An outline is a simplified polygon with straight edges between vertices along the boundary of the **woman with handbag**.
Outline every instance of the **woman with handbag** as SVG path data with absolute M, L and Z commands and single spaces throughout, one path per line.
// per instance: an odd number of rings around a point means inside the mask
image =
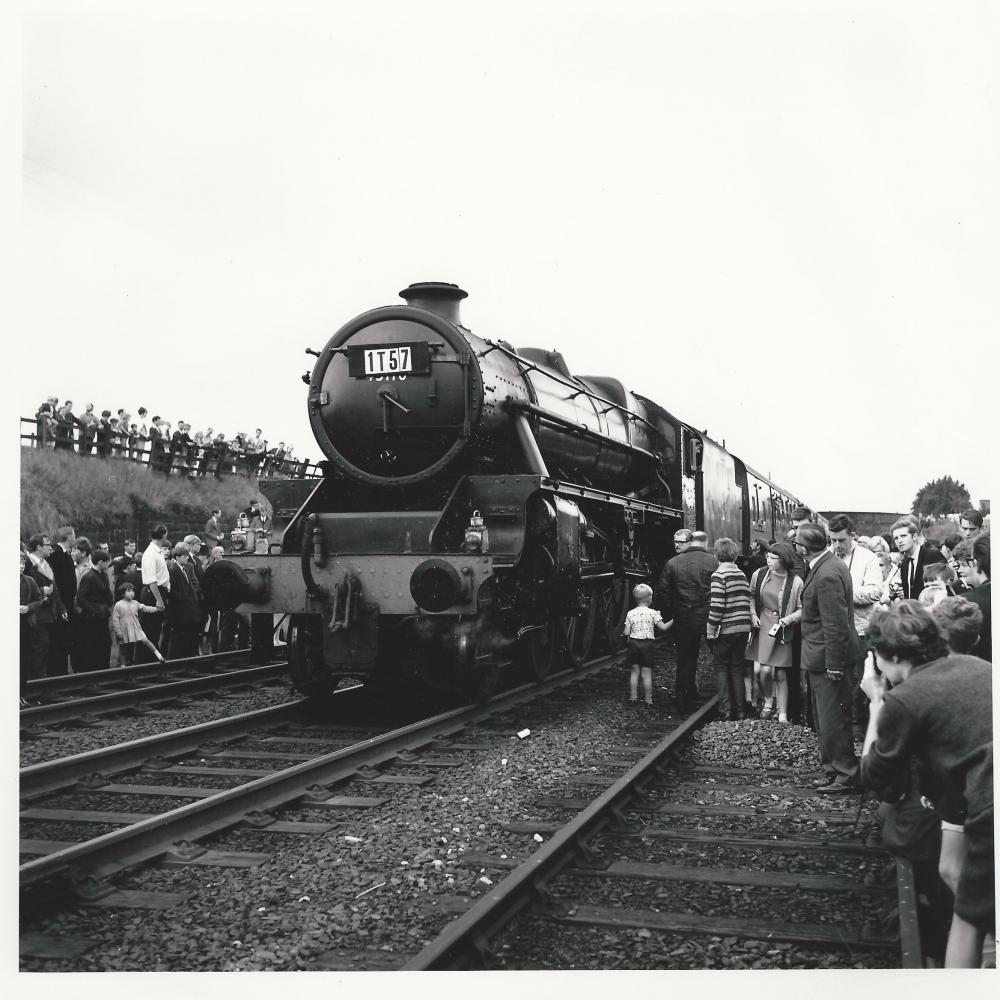
M 755 571 L 750 582 L 752 599 L 751 618 L 753 629 L 745 657 L 754 661 L 754 675 L 764 703 L 761 719 L 770 719 L 777 713 L 779 723 L 787 723 L 788 690 L 787 669 L 792 667 L 792 639 L 801 615 L 802 579 L 794 573 L 795 555 L 793 548 L 784 541 L 769 546 L 767 554 L 767 567 Z

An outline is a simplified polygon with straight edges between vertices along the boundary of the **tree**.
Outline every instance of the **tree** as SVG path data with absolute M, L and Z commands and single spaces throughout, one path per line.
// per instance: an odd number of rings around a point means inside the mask
M 915 514 L 935 517 L 963 512 L 971 507 L 971 498 L 968 490 L 964 484 L 953 480 L 950 475 L 927 483 L 917 492 L 912 508 Z

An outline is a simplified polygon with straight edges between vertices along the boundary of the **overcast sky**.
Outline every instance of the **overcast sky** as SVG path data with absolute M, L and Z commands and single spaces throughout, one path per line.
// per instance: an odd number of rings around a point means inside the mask
M 469 291 L 462 318 L 480 336 L 560 350 L 574 373 L 613 376 L 700 428 L 818 509 L 908 510 L 919 486 L 947 473 L 967 484 L 974 500 L 989 497 L 995 460 L 985 444 L 993 394 L 974 392 L 980 375 L 995 378 L 998 195 L 997 20 L 991 3 L 507 2 L 484 9 L 468 2 L 279 4 L 187 3 L 26 7 L 21 21 L 22 151 L 20 326 L 24 352 L 14 390 L 23 416 L 49 394 L 112 409 L 137 407 L 230 434 L 259 427 L 316 460 L 301 376 L 328 338 L 356 312 L 393 302 L 411 280 L 451 280 Z

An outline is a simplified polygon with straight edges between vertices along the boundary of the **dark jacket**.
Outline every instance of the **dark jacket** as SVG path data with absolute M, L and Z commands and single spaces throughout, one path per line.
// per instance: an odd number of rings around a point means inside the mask
M 58 544 L 54 544 L 52 553 L 48 559 L 62 603 L 71 620 L 76 617 L 77 578 L 72 556 L 61 548 Z
M 193 624 L 201 620 L 201 615 L 198 599 L 186 572 L 174 559 L 169 562 L 170 588 L 170 598 L 166 606 L 166 621 L 173 625 Z
M 854 624 L 853 605 L 853 587 L 850 574 L 844 562 L 828 551 L 823 553 L 807 575 L 802 591 L 802 616 L 800 621 L 802 641 L 801 665 L 810 672 L 819 673 L 829 670 L 845 670 L 857 661 L 860 655 L 860 641 Z
M 54 624 L 62 620 L 62 615 L 65 610 L 59 591 L 53 580 L 47 577 L 37 569 L 29 559 L 26 565 L 25 574 L 34 580 L 40 591 L 47 586 L 52 586 L 52 591 L 48 600 L 43 603 L 35 613 L 35 623 L 49 625 Z
M 690 549 L 669 559 L 661 574 L 655 589 L 660 597 L 662 614 L 665 621 L 674 620 L 676 629 L 701 633 L 705 628 L 708 620 L 712 574 L 718 567 L 718 561 L 704 549 Z
M 981 610 L 983 617 L 983 623 L 978 644 L 973 651 L 974 655 L 992 663 L 991 615 L 991 582 L 987 580 L 985 584 L 962 593 L 961 596 L 977 605 Z
M 20 606 L 27 606 L 29 610 L 26 615 L 21 616 L 21 628 L 33 626 L 36 621 L 36 613 L 43 608 L 41 591 L 32 577 L 22 573 L 20 577 Z
M 908 556 L 904 556 L 900 564 L 900 579 L 904 599 L 918 599 L 924 587 L 923 578 L 923 571 L 926 566 L 935 563 L 946 561 L 942 553 L 936 549 L 924 544 L 920 546 L 913 576 L 913 590 L 911 594 L 909 585 L 910 567 L 913 561 Z
M 105 572 L 96 568 L 88 571 L 81 578 L 77 595 L 77 603 L 80 608 L 81 616 L 85 618 L 109 619 L 114 603 L 112 591 Z
M 980 815 L 993 805 L 992 746 L 992 667 L 976 657 L 953 655 L 914 667 L 905 681 L 886 693 L 878 723 L 878 737 L 862 760 L 862 782 L 888 801 L 893 801 L 909 788 L 911 756 L 918 762 L 920 792 L 929 798 L 943 819 L 956 824 Z

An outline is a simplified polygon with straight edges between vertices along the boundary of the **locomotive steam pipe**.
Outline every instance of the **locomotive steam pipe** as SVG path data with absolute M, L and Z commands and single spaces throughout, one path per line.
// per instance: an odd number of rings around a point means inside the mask
M 530 472 L 547 478 L 549 474 L 543 457 L 524 413 L 515 411 L 514 424 L 518 439 L 524 452 L 528 467 Z
M 318 555 L 317 564 L 322 566 L 325 561 L 325 553 L 322 549 L 322 530 L 319 525 L 319 516 L 315 512 L 309 514 L 305 520 L 300 557 L 301 572 L 306 588 L 307 595 L 312 598 L 317 598 L 323 596 L 324 590 L 316 584 L 312 574 L 311 565 L 311 559 L 314 555 Z

